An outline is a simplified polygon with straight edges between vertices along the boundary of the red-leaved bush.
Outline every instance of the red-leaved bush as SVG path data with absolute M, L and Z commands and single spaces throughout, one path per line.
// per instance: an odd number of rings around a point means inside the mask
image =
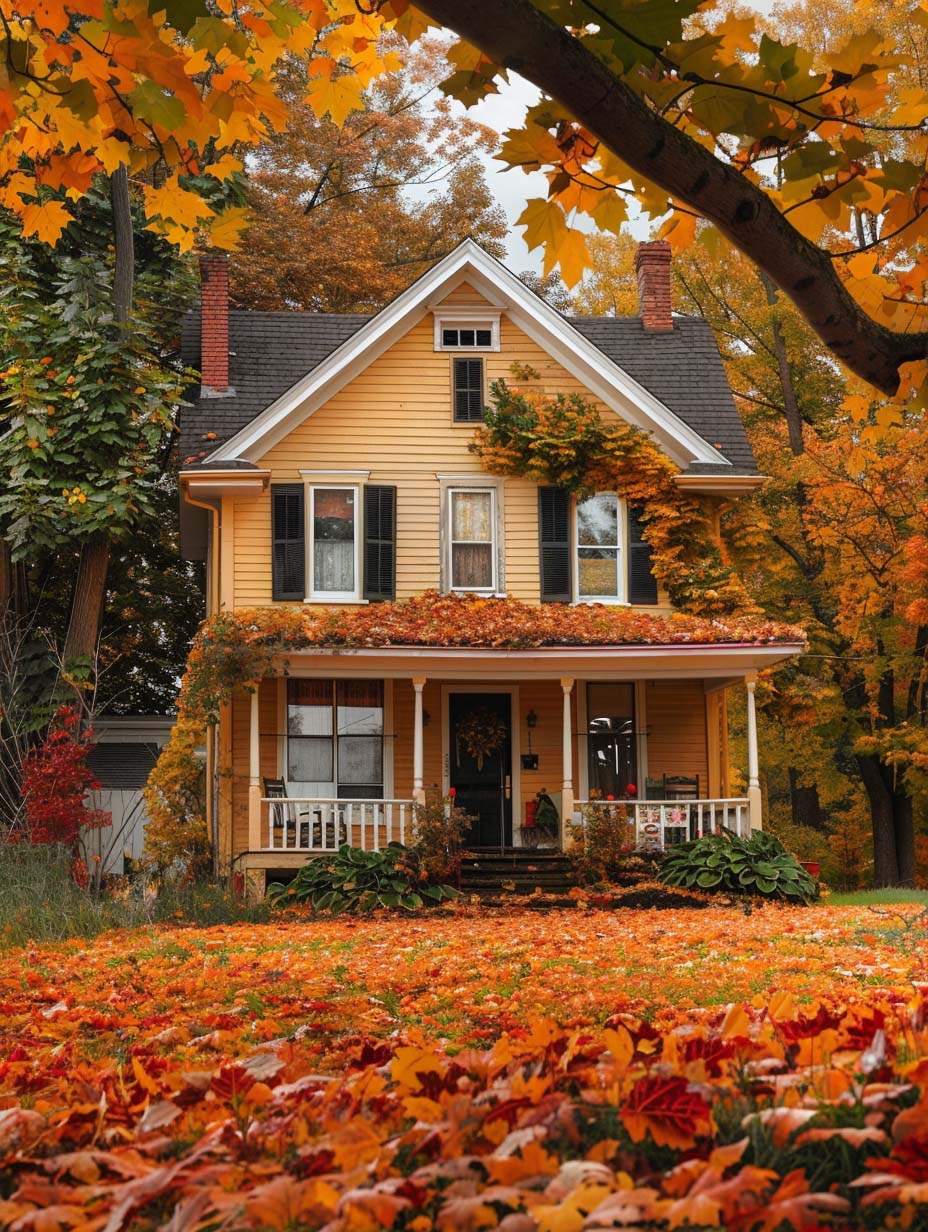
M 86 800 L 87 793 L 100 788 L 86 761 L 94 742 L 91 729 L 81 731 L 79 712 L 72 705 L 59 708 L 45 741 L 24 759 L 22 792 L 26 818 L 25 838 L 33 844 L 62 844 L 76 849 L 81 828 L 111 825 L 111 813 L 88 807 Z

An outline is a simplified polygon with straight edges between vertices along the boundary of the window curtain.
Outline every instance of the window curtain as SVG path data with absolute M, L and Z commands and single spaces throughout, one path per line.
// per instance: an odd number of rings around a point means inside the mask
M 332 681 L 309 679 L 288 679 L 287 684 L 288 694 L 287 717 L 287 777 L 290 782 L 313 784 L 334 783 Z
M 452 498 L 452 587 L 459 588 L 488 589 L 493 585 L 493 564 L 492 497 L 490 492 L 454 492 Z
M 318 489 L 314 491 L 313 510 L 313 589 L 319 593 L 331 592 L 336 593 L 353 592 L 355 588 L 354 564 L 355 494 L 353 490 Z

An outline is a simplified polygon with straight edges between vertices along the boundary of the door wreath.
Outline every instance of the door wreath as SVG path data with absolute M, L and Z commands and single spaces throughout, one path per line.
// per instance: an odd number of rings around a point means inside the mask
M 473 758 L 477 766 L 478 772 L 482 772 L 484 760 L 503 747 L 507 738 L 508 732 L 507 726 L 496 713 L 484 708 L 474 710 L 456 725 L 456 764 L 460 766 L 462 749 Z

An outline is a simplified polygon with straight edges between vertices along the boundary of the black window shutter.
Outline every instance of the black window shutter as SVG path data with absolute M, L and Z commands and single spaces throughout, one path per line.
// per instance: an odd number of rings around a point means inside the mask
M 305 597 L 305 540 L 304 489 L 302 484 L 271 484 L 272 517 L 272 596 L 274 600 L 302 601 Z
M 627 505 L 628 525 L 628 601 L 634 605 L 643 605 L 656 604 L 658 600 L 657 582 L 652 571 L 652 547 L 643 537 L 644 525 L 640 516 L 640 507 L 633 505 Z
M 565 489 L 554 487 L 540 487 L 538 491 L 539 503 L 538 507 L 541 587 L 541 602 L 568 603 L 572 602 L 570 524 L 570 493 Z
M 479 358 L 462 358 L 454 357 L 453 362 L 454 411 L 454 422 L 483 422 L 484 401 L 483 390 L 483 360 Z
M 371 601 L 391 601 L 395 599 L 396 585 L 396 488 L 392 486 L 366 485 L 364 489 L 364 598 Z

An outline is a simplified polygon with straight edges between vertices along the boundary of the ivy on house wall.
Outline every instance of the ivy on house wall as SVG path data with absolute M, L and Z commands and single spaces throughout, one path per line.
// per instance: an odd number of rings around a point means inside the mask
M 714 521 L 719 502 L 682 492 L 674 480 L 680 469 L 667 458 L 647 433 L 625 423 L 604 421 L 596 405 L 576 394 L 549 397 L 536 390 L 509 386 L 504 379 L 491 383 L 491 405 L 485 412 L 485 425 L 477 430 L 470 447 L 490 474 L 518 476 L 565 489 L 580 498 L 598 491 L 615 491 L 640 509 L 645 538 L 652 548 L 652 570 L 677 609 L 708 616 L 759 612 L 734 567 L 725 560 L 714 534 Z

